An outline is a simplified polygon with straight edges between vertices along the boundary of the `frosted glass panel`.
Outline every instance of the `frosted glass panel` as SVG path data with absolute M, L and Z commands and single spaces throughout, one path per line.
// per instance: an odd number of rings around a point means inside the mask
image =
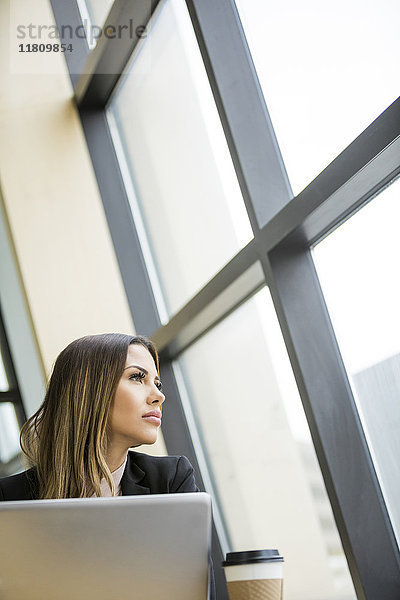
M 314 178 L 399 95 L 400 61 L 400 46 L 398 42 L 398 26 L 400 19 L 400 3 L 396 0 L 383 0 L 379 3 L 362 0 L 338 0 L 334 2 L 322 2 L 318 0 L 235 0 L 271 117 L 295 195 Z
M 128 74 L 117 95 L 111 104 L 109 116 L 114 132 L 114 140 L 121 159 L 125 176 L 136 221 L 138 223 L 137 211 L 141 216 L 168 314 L 173 314 L 253 237 L 236 176 L 184 0 L 171 0 L 164 3 L 158 13 L 143 44 L 135 56 Z
M 209 464 L 217 495 L 234 551 L 277 547 L 285 559 L 285 600 L 355 600 L 355 594 L 302 407 L 269 291 L 264 289 L 229 316 L 181 355 L 179 365 Z

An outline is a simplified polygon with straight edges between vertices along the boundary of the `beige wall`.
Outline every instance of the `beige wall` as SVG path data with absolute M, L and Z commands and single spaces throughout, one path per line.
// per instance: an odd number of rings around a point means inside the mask
M 27 69 L 36 73 L 22 73 L 24 56 L 10 56 L 10 49 L 19 42 L 13 40 L 12 27 L 6 27 L 10 22 L 10 3 L 2 1 L 0 5 L 0 21 L 11 38 L 4 36 L 1 41 L 0 138 L 0 175 L 5 209 L 41 359 L 48 374 L 57 355 L 70 341 L 84 335 L 111 331 L 134 333 L 134 328 L 86 143 L 72 95 L 72 90 L 64 59 L 61 54 L 27 56 Z M 36 22 L 55 23 L 48 0 L 34 0 Z M 12 11 L 26 5 L 26 1 L 12 0 Z

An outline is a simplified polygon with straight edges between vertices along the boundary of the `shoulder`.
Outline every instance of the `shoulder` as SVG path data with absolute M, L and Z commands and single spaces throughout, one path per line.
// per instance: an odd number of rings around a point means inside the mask
M 191 469 L 193 469 L 188 459 L 184 456 L 172 455 L 174 456 L 154 456 L 131 450 L 128 453 L 128 461 L 132 461 L 146 471 L 153 470 L 169 472 L 174 471 L 182 464 Z
M 128 456 L 128 468 L 138 467 L 143 471 L 144 475 L 142 482 L 150 488 L 151 493 L 164 493 L 189 492 L 198 491 L 195 480 L 193 467 L 185 456 L 153 456 L 138 452 L 133 451 L 129 451 Z
M 15 475 L 0 479 L 0 501 L 28 500 L 33 499 L 37 496 L 36 488 L 37 482 L 34 469 L 29 469 L 29 470 Z

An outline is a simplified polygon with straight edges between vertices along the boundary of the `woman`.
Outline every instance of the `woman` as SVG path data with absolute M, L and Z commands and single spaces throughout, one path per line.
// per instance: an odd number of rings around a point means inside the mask
M 133 446 L 155 443 L 162 416 L 162 406 L 165 399 L 159 375 L 158 355 L 154 346 L 146 337 L 118 334 L 103 334 L 80 338 L 65 348 L 56 360 L 43 404 L 21 429 L 21 447 L 31 464 L 29 471 L 0 480 L 0 500 L 20 500 L 44 498 L 64 498 L 115 495 L 128 495 L 198 491 L 195 481 L 192 466 L 184 456 L 155 457 L 129 450 Z
M 164 396 L 160 379 L 157 351 L 151 341 L 144 337 L 119 334 L 104 334 L 84 337 L 73 342 L 62 351 L 56 360 L 43 404 L 21 429 L 21 447 L 32 466 L 28 471 L 0 480 L 0 500 L 18 500 L 169 493 L 198 491 L 192 467 L 185 456 L 154 457 L 133 451 L 130 447 L 155 443 L 161 422 Z M 215 585 L 211 565 L 210 598 L 215 599 Z

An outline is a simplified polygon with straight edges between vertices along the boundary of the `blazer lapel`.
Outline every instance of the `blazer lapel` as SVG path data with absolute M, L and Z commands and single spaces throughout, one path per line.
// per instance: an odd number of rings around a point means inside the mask
M 150 494 L 150 490 L 147 486 L 138 484 L 144 479 L 146 474 L 134 461 L 133 456 L 128 451 L 127 463 L 123 475 L 121 479 L 121 490 L 123 496 L 128 495 L 141 495 Z

